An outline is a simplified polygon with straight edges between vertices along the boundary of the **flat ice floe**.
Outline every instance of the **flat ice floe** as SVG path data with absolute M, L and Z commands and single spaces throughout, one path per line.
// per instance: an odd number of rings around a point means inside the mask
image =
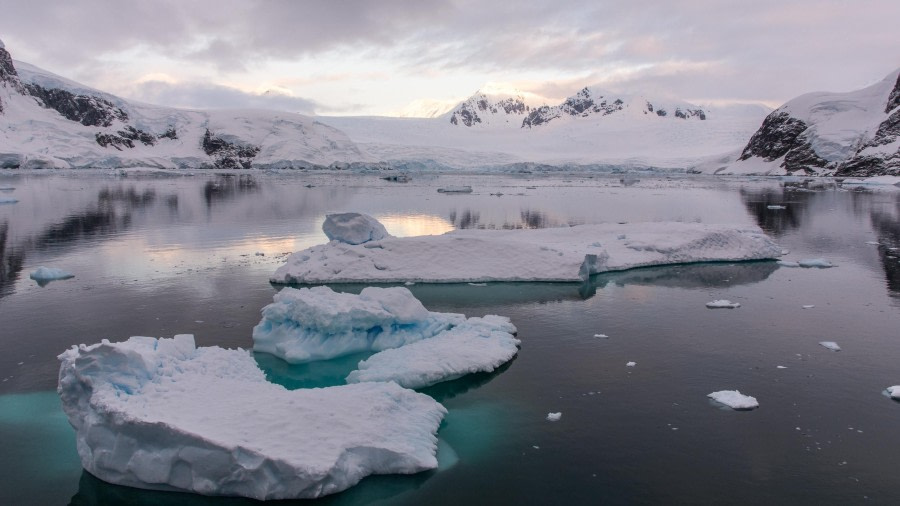
M 706 307 L 714 309 L 717 308 L 725 308 L 732 309 L 740 307 L 740 303 L 732 302 L 728 300 L 723 299 L 719 299 L 706 303 Z
M 797 262 L 800 267 L 811 268 L 828 268 L 833 267 L 832 263 L 822 258 L 815 258 L 813 259 L 804 259 Z
M 259 499 L 312 498 L 343 491 L 370 474 L 413 473 L 437 467 L 435 434 L 447 410 L 431 398 L 391 383 L 371 383 L 291 391 L 267 381 L 248 351 L 195 346 L 192 335 L 180 335 L 168 340 L 134 336 L 125 342 L 75 346 L 59 356 L 61 363 L 58 391 L 70 423 L 76 429 L 77 449 L 84 469 L 106 482 L 142 488 L 186 491 L 209 495 L 232 495 Z
M 406 282 L 580 281 L 593 274 L 648 266 L 700 262 L 776 259 L 782 252 L 758 227 L 713 225 L 675 222 L 665 223 L 647 223 L 578 225 L 571 227 L 524 230 L 456 230 L 441 235 L 398 238 L 388 237 L 356 245 L 335 241 L 296 252 L 269 279 L 274 283 L 310 284 L 338 282 Z
M 75 276 L 74 275 L 61 269 L 41 266 L 30 273 L 29 277 L 43 286 L 51 281 L 69 279 Z
M 350 373 L 346 380 L 350 383 L 373 381 L 393 381 L 406 388 L 420 388 L 479 372 L 492 372 L 517 354 L 520 341 L 512 335 L 516 330 L 508 318 L 490 315 L 483 318 L 473 317 L 461 324 L 436 336 L 397 348 L 382 351 L 359 363 L 358 369 Z
M 719 391 L 708 394 L 708 397 L 717 402 L 736 410 L 749 410 L 757 408 L 759 405 L 756 398 L 741 394 L 738 390 L 729 391 Z

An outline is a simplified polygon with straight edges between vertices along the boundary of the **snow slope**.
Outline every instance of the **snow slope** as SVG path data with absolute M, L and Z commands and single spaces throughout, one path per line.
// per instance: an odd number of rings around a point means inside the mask
M 876 84 L 860 90 L 843 93 L 816 92 L 797 97 L 771 113 L 750 140 L 737 160 L 731 164 L 701 166 L 723 174 L 782 174 L 800 172 L 805 174 L 853 176 L 900 175 L 900 68 Z
M 741 149 L 769 110 L 759 106 L 731 107 L 702 107 L 679 100 L 655 98 L 640 94 L 614 94 L 594 88 L 585 88 L 556 106 L 536 105 L 520 95 L 477 93 L 446 114 L 437 118 L 319 117 L 322 121 L 343 131 L 371 156 L 400 168 L 417 169 L 428 168 L 534 170 L 526 164 L 544 164 L 560 167 L 574 166 L 683 168 L 693 166 L 698 158 Z
M 411 473 L 436 468 L 437 431 L 446 410 L 433 399 L 390 383 L 368 383 L 317 389 L 288 390 L 267 381 L 248 351 L 196 346 L 192 335 L 180 335 L 171 340 L 137 336 L 123 342 L 75 346 L 60 355 L 59 392 L 66 415 L 76 431 L 77 448 L 84 469 L 106 482 L 142 488 L 186 491 L 208 495 L 232 495 L 259 499 L 312 498 L 343 491 L 370 474 Z
M 0 168 L 89 167 L 128 167 L 135 166 L 173 168 L 200 167 L 233 168 L 262 167 L 323 167 L 334 163 L 371 162 L 346 135 L 309 117 L 291 113 L 259 110 L 237 110 L 205 111 L 168 108 L 128 101 L 74 82 L 25 63 L 13 61 L 6 49 L 0 47 Z
M 580 281 L 592 274 L 646 266 L 695 262 L 773 259 L 781 256 L 781 250 L 757 227 L 734 227 L 693 223 L 648 223 L 579 225 L 571 227 L 524 230 L 455 230 L 438 236 L 390 237 L 355 245 L 334 241 L 293 253 L 269 279 L 274 283 L 393 282 Z

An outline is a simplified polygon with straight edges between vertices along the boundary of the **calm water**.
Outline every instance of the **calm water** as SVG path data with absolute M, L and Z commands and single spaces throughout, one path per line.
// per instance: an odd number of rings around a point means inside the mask
M 797 504 L 900 503 L 900 404 L 882 395 L 885 387 L 900 383 L 900 249 L 900 211 L 900 193 L 849 192 L 833 187 L 807 192 L 776 180 L 646 179 L 625 187 L 615 178 L 575 176 L 426 176 L 401 185 L 370 176 L 331 174 L 198 173 L 193 176 L 112 175 L 104 173 L 28 174 L 0 173 L 1 196 L 20 200 L 0 207 L 0 497 L 1 504 L 248 504 L 253 501 L 145 491 L 109 485 L 81 471 L 71 430 L 56 398 L 57 355 L 71 345 L 138 335 L 163 336 L 193 332 L 199 344 L 250 348 L 250 331 L 276 290 L 266 280 L 288 253 L 325 241 L 320 226 L 326 212 L 361 211 L 377 216 L 395 236 L 437 233 L 456 228 L 530 228 L 601 222 L 676 220 L 693 222 L 759 224 L 790 252 L 788 259 L 824 257 L 838 266 L 826 270 L 780 268 L 773 262 L 676 266 L 604 275 L 583 284 L 414 285 L 410 288 L 430 310 L 511 316 L 523 343 L 518 357 L 498 373 L 461 379 L 424 390 L 450 409 L 439 434 L 441 469 L 412 476 L 372 477 L 346 492 L 320 501 L 324 504 L 490 504 L 779 503 Z M 293 388 L 338 384 L 360 357 L 293 367 L 261 354 L 257 358 L 272 380 Z M 762 407 L 752 412 L 725 411 L 707 401 L 706 393 L 734 388 L 758 398 Z M 40 287 L 27 276 L 38 265 L 64 268 L 76 277 Z M 703 304 L 721 297 L 742 303 L 738 310 L 707 310 Z M 471 184 L 473 195 L 444 195 L 435 189 L 449 184 Z M 816 343 L 836 340 L 844 350 L 832 353 Z M 545 421 L 547 412 L 563 412 L 560 422 Z M 361 285 L 334 288 L 357 292 Z

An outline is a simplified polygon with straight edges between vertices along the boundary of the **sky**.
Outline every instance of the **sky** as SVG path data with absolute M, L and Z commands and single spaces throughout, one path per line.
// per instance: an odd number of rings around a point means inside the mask
M 479 90 L 524 94 L 530 102 L 555 104 L 587 85 L 612 91 L 679 98 L 700 104 L 760 102 L 773 107 L 809 91 L 851 91 L 878 81 L 900 66 L 900 3 L 896 0 L 632 0 L 628 1 L 348 0 L 248 0 L 38 1 L 0 0 L 0 38 L 14 58 L 113 94 L 154 104 L 196 108 L 266 108 L 321 115 L 423 115 L 444 111 Z

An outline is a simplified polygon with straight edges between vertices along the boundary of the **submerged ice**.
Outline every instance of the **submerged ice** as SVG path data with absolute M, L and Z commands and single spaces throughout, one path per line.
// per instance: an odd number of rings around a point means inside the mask
M 186 491 L 209 495 L 233 495 L 258 499 L 313 498 L 345 490 L 369 474 L 412 473 L 437 467 L 435 434 L 446 410 L 431 398 L 391 383 L 369 383 L 292 391 L 268 382 L 248 351 L 196 346 L 192 335 L 179 335 L 172 339 L 133 337 L 125 342 L 75 346 L 59 356 L 61 363 L 58 390 L 66 415 L 76 431 L 77 449 L 85 470 L 107 482 L 142 488 Z
M 394 282 L 580 281 L 593 274 L 647 266 L 699 262 L 776 259 L 782 252 L 758 227 L 713 225 L 694 223 L 655 223 L 644 223 L 580 225 L 569 227 L 523 230 L 457 230 L 436 236 L 387 237 L 358 244 L 335 240 L 294 253 L 270 278 L 273 283 Z

